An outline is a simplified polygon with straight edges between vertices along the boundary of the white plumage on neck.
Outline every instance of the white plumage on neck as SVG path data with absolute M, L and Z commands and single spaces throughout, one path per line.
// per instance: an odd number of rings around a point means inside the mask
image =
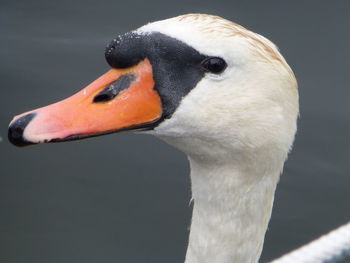
M 191 230 L 186 259 L 185 263 L 199 263 L 220 262 L 224 263 L 237 262 L 246 262 L 248 263 L 257 262 L 261 254 L 264 237 L 271 213 L 275 189 L 278 179 L 279 171 L 274 171 L 264 175 L 264 171 L 252 171 L 236 164 L 228 163 L 213 164 L 209 165 L 190 158 L 191 170 L 192 192 L 194 203 Z
M 275 190 L 286 154 L 277 149 L 265 148 L 247 150 L 245 153 L 221 152 L 217 159 L 211 154 L 220 152 L 208 143 L 208 149 L 201 143 L 202 155 L 188 153 L 191 171 L 192 197 L 194 204 L 188 248 L 185 263 L 208 263 L 213 262 L 228 263 L 232 262 L 245 263 L 257 263 L 262 250 L 265 234 L 271 214 Z M 172 145 L 176 145 L 181 149 L 187 148 L 194 152 L 198 149 L 198 141 L 194 139 L 182 140 L 178 145 L 174 137 L 160 137 Z M 206 155 L 202 152 L 206 149 L 210 153 Z

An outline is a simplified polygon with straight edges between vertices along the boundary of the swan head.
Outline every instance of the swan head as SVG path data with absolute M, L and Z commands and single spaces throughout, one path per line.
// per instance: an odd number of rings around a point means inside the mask
M 278 150 L 283 161 L 292 144 L 296 130 L 296 122 L 298 114 L 298 96 L 297 83 L 293 72 L 274 44 L 266 38 L 232 22 L 216 16 L 197 14 L 189 14 L 149 24 L 140 28 L 138 32 L 149 34 L 153 32 L 159 32 L 177 39 L 192 47 L 201 54 L 211 58 L 222 58 L 226 64 L 225 69 L 218 73 L 207 71 L 186 96 L 182 99 L 180 104 L 170 118 L 165 120 L 149 132 L 165 140 L 193 157 L 221 159 L 231 158 L 240 154 L 255 152 L 266 149 L 273 149 Z
M 292 71 L 274 44 L 265 38 L 225 19 L 215 16 L 200 14 L 190 14 L 148 24 L 136 30 L 117 37 L 106 48 L 105 56 L 112 69 L 78 93 L 63 101 L 16 116 L 10 124 L 9 139 L 15 144 L 21 146 L 35 143 L 64 141 L 85 138 L 125 130 L 139 130 L 156 135 L 193 156 L 225 156 L 249 151 L 253 152 L 267 147 L 280 150 L 284 159 L 291 146 L 296 129 L 296 121 L 298 113 L 298 96 L 296 80 Z
M 106 48 L 105 55 L 111 69 L 75 95 L 57 103 L 18 115 L 11 122 L 9 128 L 9 140 L 18 146 L 47 142 L 58 142 L 86 138 L 119 131 L 134 130 L 152 134 L 163 139 L 186 153 L 189 157 L 191 164 L 192 195 L 195 202 L 189 245 L 186 262 L 257 262 L 262 248 L 263 240 L 271 212 L 274 192 L 283 164 L 294 138 L 298 113 L 298 91 L 294 74 L 274 44 L 265 38 L 223 18 L 201 14 L 190 14 L 148 24 L 134 31 L 118 36 Z

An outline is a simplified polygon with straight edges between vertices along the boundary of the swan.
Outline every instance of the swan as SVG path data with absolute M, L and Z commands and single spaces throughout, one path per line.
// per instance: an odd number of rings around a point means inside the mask
M 294 139 L 299 108 L 297 83 L 293 72 L 274 44 L 264 37 L 221 17 L 204 14 L 189 14 L 147 24 L 133 31 L 118 36 L 106 47 L 105 56 L 111 69 L 78 93 L 60 102 L 18 115 L 10 122 L 8 136 L 10 141 L 18 146 L 47 142 L 58 142 L 80 139 L 115 132 L 133 130 L 154 135 L 183 151 L 188 157 L 190 168 L 191 187 L 194 206 L 185 263 L 221 262 L 254 263 L 258 261 L 262 251 L 265 234 L 271 214 L 276 186 Z

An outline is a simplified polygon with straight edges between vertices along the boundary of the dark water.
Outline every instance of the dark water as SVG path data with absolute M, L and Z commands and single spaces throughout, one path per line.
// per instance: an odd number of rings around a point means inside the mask
M 109 0 L 95 1 L 0 1 L 0 72 L 1 76 L 0 133 L 2 140 L 0 147 L 0 262 L 8 263 L 67 262 L 182 262 L 184 258 L 190 214 L 189 168 L 184 155 L 160 141 L 150 136 L 127 134 L 112 135 L 74 143 L 44 145 L 18 149 L 7 143 L 7 125 L 13 115 L 63 98 L 78 90 L 108 69 L 103 56 L 104 46 L 117 34 L 131 30 L 150 21 L 190 12 L 201 12 L 218 14 L 241 24 L 272 39 L 280 48 L 297 75 L 300 92 L 301 114 L 296 142 L 278 187 L 272 219 L 266 240 L 262 261 L 270 260 L 350 220 L 350 127 L 349 114 L 350 52 L 349 15 L 350 5 L 348 1 L 251 1 L 126 1 Z

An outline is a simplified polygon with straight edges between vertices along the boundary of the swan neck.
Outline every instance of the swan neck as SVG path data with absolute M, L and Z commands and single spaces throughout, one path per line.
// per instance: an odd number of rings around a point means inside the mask
M 255 165 L 250 164 L 245 166 L 240 162 L 229 161 L 224 163 L 203 161 L 189 157 L 191 170 L 192 198 L 194 203 L 189 243 L 185 263 L 227 262 L 246 263 L 257 263 L 263 247 L 264 239 L 271 213 L 275 191 L 281 167 L 273 169 L 260 169 Z

